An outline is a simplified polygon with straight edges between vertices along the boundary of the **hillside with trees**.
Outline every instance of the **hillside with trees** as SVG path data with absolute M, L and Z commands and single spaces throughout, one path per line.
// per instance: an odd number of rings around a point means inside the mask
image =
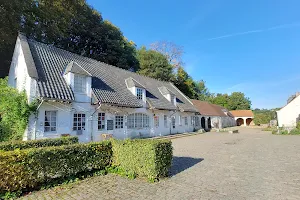
M 240 92 L 235 92 L 231 94 L 215 94 L 211 93 L 205 84 L 205 80 L 195 80 L 184 70 L 184 62 L 182 58 L 184 51 L 183 47 L 167 41 L 156 41 L 148 47 L 137 48 L 134 42 L 127 39 L 119 28 L 110 22 L 103 19 L 101 13 L 94 9 L 84 0 L 11 0 L 1 2 L 0 9 L 0 77 L 7 76 L 14 49 L 15 41 L 19 32 L 23 32 L 29 38 L 67 50 L 83 56 L 89 57 L 121 68 L 137 72 L 137 73 L 165 81 L 171 81 L 186 95 L 190 98 L 206 101 L 220 105 L 230 110 L 243 109 L 250 109 L 251 105 L 250 99 Z

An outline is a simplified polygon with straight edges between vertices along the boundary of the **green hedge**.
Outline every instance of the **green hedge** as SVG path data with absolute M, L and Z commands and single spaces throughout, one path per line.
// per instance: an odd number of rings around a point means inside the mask
M 113 165 L 123 170 L 129 174 L 134 174 L 142 177 L 146 177 L 150 180 L 155 180 L 162 177 L 168 176 L 168 173 L 171 166 L 173 151 L 171 140 L 167 140 L 137 139 L 135 140 L 111 140 L 112 144 L 113 156 Z
M 48 139 L 34 140 L 24 141 L 20 141 L 4 142 L 0 143 L 0 150 L 5 151 L 12 151 L 16 149 L 22 149 L 35 148 L 42 147 L 55 146 L 68 145 L 78 143 L 78 138 L 76 137 L 60 137 L 62 138 Z
M 0 152 L 0 194 L 7 192 L 32 190 L 42 184 L 57 179 L 71 176 L 83 172 L 88 172 L 93 170 L 104 169 L 111 164 L 112 154 L 111 142 L 102 142 L 100 143 L 78 144 L 55 147 L 33 148 L 31 149 Z

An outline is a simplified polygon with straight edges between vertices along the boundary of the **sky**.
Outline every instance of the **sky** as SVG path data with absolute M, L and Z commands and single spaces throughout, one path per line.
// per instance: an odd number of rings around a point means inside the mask
M 272 108 L 284 106 L 289 96 L 300 90 L 300 0 L 294 0 L 185 0 L 142 0 L 117 0 L 86 0 L 89 4 L 101 13 L 103 18 L 110 21 L 120 28 L 126 38 L 135 42 L 138 47 L 144 45 L 148 48 L 151 43 L 158 41 L 169 41 L 183 47 L 185 52 L 183 58 L 187 72 L 196 80 L 204 80 L 211 93 L 230 93 L 236 91 L 244 92 L 247 97 L 252 101 L 252 108 Z

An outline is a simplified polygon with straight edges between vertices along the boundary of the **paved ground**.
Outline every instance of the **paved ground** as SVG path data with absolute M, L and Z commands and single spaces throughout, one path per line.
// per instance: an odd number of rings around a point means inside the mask
M 94 177 L 80 182 L 72 186 L 72 188 L 56 188 L 37 192 L 22 198 L 27 199 L 141 199 L 145 200 L 150 199 L 170 199 L 174 200 L 189 199 L 233 199 L 237 200 L 250 199 L 273 199 L 271 200 L 291 199 L 300 200 L 300 136 L 284 136 L 272 135 L 267 132 L 262 132 L 258 129 L 240 129 L 240 134 L 216 133 L 208 133 L 200 135 L 186 137 L 173 140 L 174 150 L 174 162 L 172 168 L 172 177 L 155 184 L 148 183 L 140 179 L 130 180 L 114 175 Z

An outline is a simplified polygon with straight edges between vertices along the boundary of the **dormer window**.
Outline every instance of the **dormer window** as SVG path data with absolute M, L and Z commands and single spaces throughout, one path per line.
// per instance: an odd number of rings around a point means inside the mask
M 76 74 L 74 74 L 74 92 L 79 93 L 86 93 L 86 77 L 82 75 Z
M 141 88 L 136 88 L 136 93 L 137 99 L 142 100 L 143 100 L 143 89 Z

